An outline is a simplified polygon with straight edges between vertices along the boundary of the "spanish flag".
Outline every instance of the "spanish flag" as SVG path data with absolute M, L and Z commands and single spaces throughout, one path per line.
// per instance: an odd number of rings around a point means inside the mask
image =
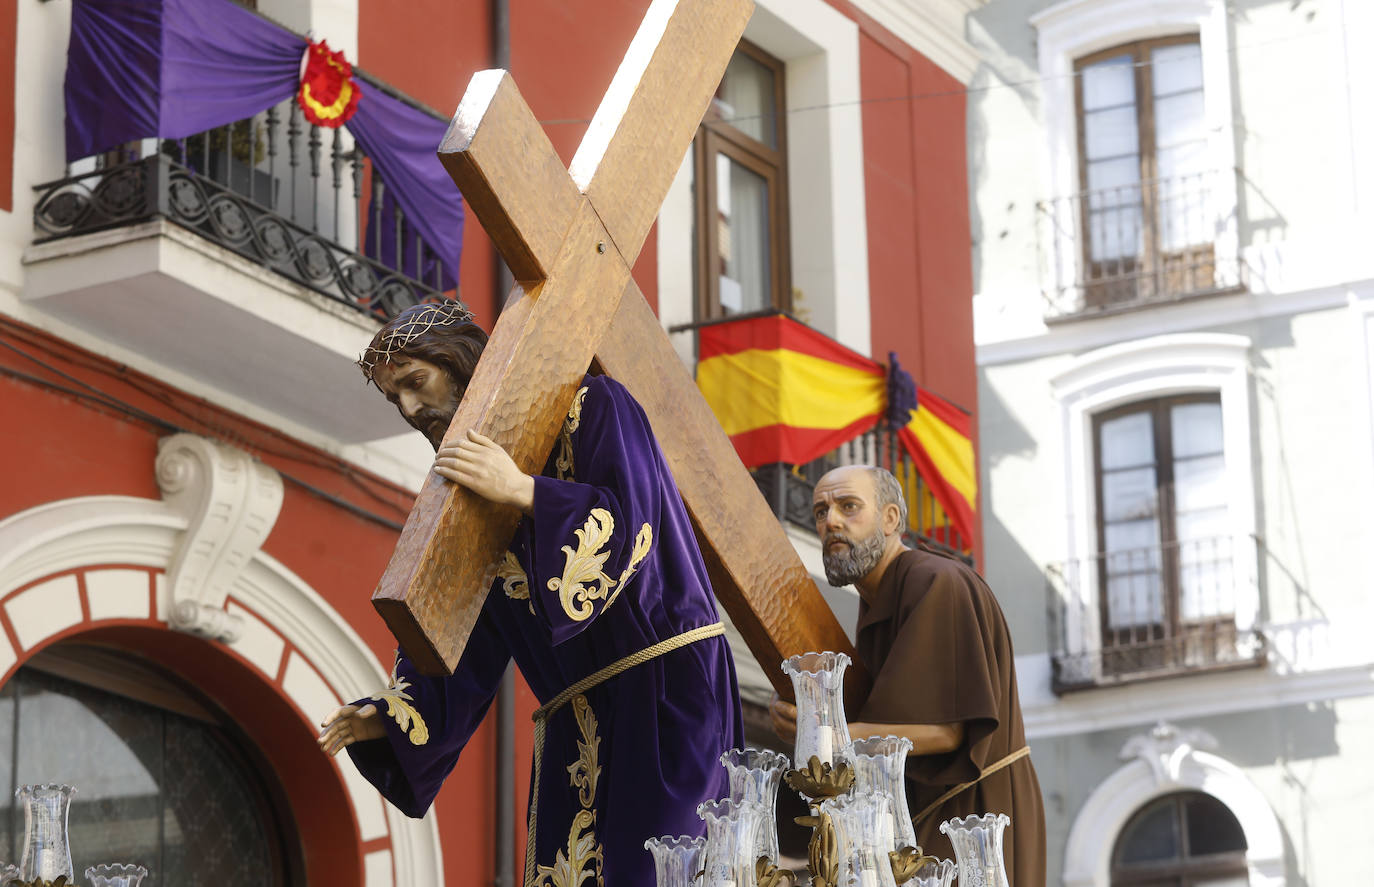
M 913 529 L 948 543 L 940 529 L 946 522 L 966 546 L 971 541 L 977 492 L 969 417 L 954 405 L 923 389 L 918 390 L 892 357 L 892 371 L 786 316 L 778 314 L 709 325 L 699 329 L 698 385 L 747 468 L 772 463 L 805 464 L 876 428 L 886 413 L 915 469 L 894 471 L 908 492 Z

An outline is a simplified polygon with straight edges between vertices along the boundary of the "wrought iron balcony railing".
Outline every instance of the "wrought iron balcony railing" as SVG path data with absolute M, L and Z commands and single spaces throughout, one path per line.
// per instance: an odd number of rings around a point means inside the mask
M 1226 536 L 1190 540 L 1152 547 L 1114 550 L 1087 558 L 1051 565 L 1047 568 L 1053 691 L 1057 692 L 1190 673 L 1257 665 L 1266 661 L 1266 639 L 1253 623 L 1254 609 L 1251 584 L 1254 547 Z
M 443 295 L 445 269 L 397 206 L 383 218 L 385 182 L 357 145 L 345 150 L 343 133 L 307 124 L 293 99 L 253 117 L 180 140 L 144 140 L 70 165 L 67 177 L 37 186 L 34 220 L 38 244 L 162 217 L 317 292 L 365 313 L 387 318 L 408 305 Z
M 756 483 L 780 520 L 814 532 L 815 524 L 812 514 L 812 499 L 816 483 L 828 470 L 846 465 L 865 464 L 881 466 L 892 472 L 903 485 L 910 514 L 909 527 L 904 539 L 909 546 L 918 541 L 933 549 L 944 552 L 972 565 L 974 559 L 967 553 L 971 546 L 951 525 L 948 517 L 934 500 L 926 483 L 900 445 L 894 432 L 871 431 L 812 462 L 795 466 L 779 462 L 762 466 L 753 471 Z
M 1244 285 L 1244 270 L 1239 256 L 1236 223 L 1237 175 L 1228 169 L 1101 188 L 1038 203 L 1040 237 L 1048 320 L 1076 317 L 1241 289 Z

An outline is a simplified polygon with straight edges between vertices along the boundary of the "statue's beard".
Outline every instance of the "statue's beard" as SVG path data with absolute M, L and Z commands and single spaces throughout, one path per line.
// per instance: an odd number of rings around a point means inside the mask
M 856 541 L 849 537 L 838 533 L 827 534 L 823 540 L 823 563 L 828 583 L 837 588 L 853 584 L 869 574 L 878 564 L 882 557 L 887 539 L 879 527 L 870 537 Z M 830 551 L 830 544 L 837 541 L 848 543 L 847 547 L 837 552 Z
M 437 453 L 446 432 L 457 410 L 462 395 L 455 395 L 448 404 L 441 408 L 427 408 L 407 418 L 406 421 L 428 438 Z

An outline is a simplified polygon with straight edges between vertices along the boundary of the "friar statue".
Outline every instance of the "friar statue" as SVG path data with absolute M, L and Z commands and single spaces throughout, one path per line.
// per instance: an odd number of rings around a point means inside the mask
M 653 859 L 642 845 L 649 836 L 703 834 L 696 806 L 727 791 L 720 753 L 744 742 L 734 665 L 696 540 L 677 487 L 640 406 L 621 385 L 603 376 L 584 377 L 541 476 L 524 475 L 499 445 L 475 432 L 445 446 L 442 442 L 488 338 L 458 303 L 446 302 L 408 308 L 377 332 L 359 362 L 364 375 L 436 449 L 435 473 L 493 502 L 515 505 L 524 513 L 460 661 L 450 677 L 422 677 L 399 649 L 389 687 L 335 711 L 324 723 L 318 744 L 329 755 L 346 748 L 360 772 L 394 805 L 412 818 L 424 815 L 491 703 L 511 658 L 539 700 L 529 826 L 534 838 L 526 862 L 526 886 L 591 880 L 609 887 L 638 887 L 655 882 Z
M 958 559 L 925 548 L 907 549 L 901 540 L 908 521 L 906 499 L 897 478 L 882 468 L 852 465 L 826 473 L 814 488 L 813 513 L 827 579 L 836 588 L 853 584 L 860 595 L 855 651 L 873 676 L 873 688 L 860 711 L 850 713 L 849 729 L 853 739 L 891 735 L 905 736 L 914 743 L 907 762 L 907 795 L 918 841 L 924 853 L 953 860 L 953 848 L 938 826 L 950 818 L 1003 812 L 1012 818 L 1004 843 L 1005 865 L 1014 887 L 1046 887 L 1045 822 L 1041 791 L 1025 740 L 1011 640 L 1000 605 L 980 575 Z M 795 732 L 795 707 L 775 697 L 770 710 L 775 731 L 788 738 Z

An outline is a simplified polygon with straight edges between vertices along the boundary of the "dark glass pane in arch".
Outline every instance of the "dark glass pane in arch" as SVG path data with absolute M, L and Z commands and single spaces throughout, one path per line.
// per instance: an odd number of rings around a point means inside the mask
M 18 673 L 19 714 L 16 782 L 20 784 L 65 783 L 76 787 L 69 813 L 69 838 L 74 866 L 79 875 L 89 866 L 109 861 L 141 864 L 153 871 L 159 868 L 158 822 L 160 813 L 159 782 L 162 772 L 162 711 L 118 696 L 27 668 Z M 144 884 L 161 885 L 161 879 L 150 875 Z M 17 811 L 16 824 L 22 831 L 22 811 Z
M 1176 801 L 1174 797 L 1167 797 L 1154 803 L 1135 815 L 1127 825 L 1118 839 L 1115 855 L 1117 865 L 1164 862 L 1181 859 L 1182 851 Z
M 151 870 L 144 887 L 215 885 L 219 887 L 266 887 L 283 884 L 283 845 L 280 824 L 265 799 L 256 771 L 224 729 L 202 718 L 213 715 L 190 695 L 170 699 L 174 684 L 144 666 L 131 665 L 127 677 L 139 684 L 162 682 L 146 701 L 32 668 L 22 668 L 3 690 L 19 697 L 17 782 L 65 781 L 77 787 L 70 814 L 70 838 L 77 879 L 88 865 L 103 862 L 134 862 Z M 22 832 L 22 812 L 14 821 Z
M 1242 828 L 1233 813 L 1217 799 L 1201 793 L 1194 793 L 1187 796 L 1184 801 L 1188 854 L 1193 857 L 1235 852 L 1244 852 L 1248 847 Z
M 241 766 L 213 728 L 188 720 L 170 718 L 167 726 L 163 864 L 166 884 L 192 885 L 202 883 L 236 887 L 253 887 L 271 881 L 270 837 L 264 825 L 260 801 L 246 784 Z

